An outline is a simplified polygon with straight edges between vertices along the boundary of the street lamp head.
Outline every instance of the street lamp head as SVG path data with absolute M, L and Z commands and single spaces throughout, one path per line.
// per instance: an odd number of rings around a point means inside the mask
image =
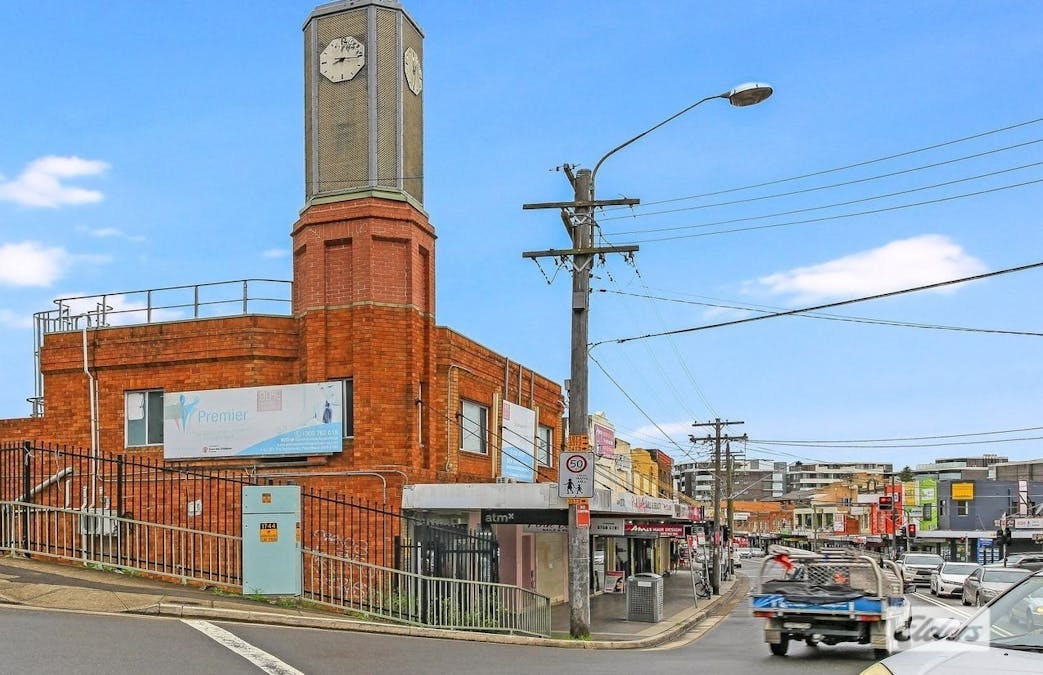
M 748 82 L 737 86 L 720 96 L 723 98 L 727 98 L 732 105 L 738 107 L 743 107 L 758 104 L 771 96 L 773 92 L 773 88 L 768 83 L 752 82 Z

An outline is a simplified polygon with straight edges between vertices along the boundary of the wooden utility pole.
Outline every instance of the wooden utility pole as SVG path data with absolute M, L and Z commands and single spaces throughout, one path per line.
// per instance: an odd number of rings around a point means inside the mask
M 744 421 L 723 421 L 717 418 L 712 422 L 701 423 L 693 422 L 692 427 L 714 427 L 714 473 L 713 496 L 713 518 L 714 526 L 712 536 L 712 556 L 711 585 L 714 594 L 720 594 L 721 570 L 721 525 L 720 512 L 721 490 L 721 441 L 740 440 L 745 437 L 722 436 L 722 428 L 731 425 L 742 425 Z
M 573 173 L 571 165 L 565 165 L 564 170 L 574 189 L 574 201 L 568 202 L 525 204 L 522 209 L 561 208 L 563 221 L 572 239 L 572 249 L 525 252 L 522 257 L 534 259 L 543 257 L 572 258 L 571 366 L 568 387 L 568 401 L 569 451 L 580 451 L 589 447 L 588 411 L 588 340 L 590 279 L 596 256 L 608 253 L 631 253 L 638 250 L 638 246 L 594 247 L 594 208 L 609 205 L 637 205 L 638 199 L 595 200 L 592 172 L 585 168 Z M 588 526 L 578 526 L 576 505 L 572 503 L 569 507 L 568 536 L 568 589 L 570 608 L 570 635 L 575 638 L 589 638 L 590 634 L 590 538 Z

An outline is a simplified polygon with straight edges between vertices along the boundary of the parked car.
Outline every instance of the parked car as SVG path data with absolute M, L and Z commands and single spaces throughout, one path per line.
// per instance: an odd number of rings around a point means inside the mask
M 941 639 L 891 656 L 862 671 L 861 675 L 950 675 L 956 673 L 987 673 L 992 672 L 1037 674 L 1043 672 L 1043 632 L 1037 629 L 1043 625 L 1043 572 L 1030 573 L 1000 596 L 985 610 L 976 613 L 962 625 L 952 620 L 952 626 L 938 629 Z
M 976 563 L 954 562 L 946 562 L 939 569 L 932 573 L 930 583 L 930 593 L 936 596 L 962 594 L 964 583 L 968 576 L 980 567 Z
M 1009 553 L 1006 557 L 991 563 L 985 565 L 989 567 L 1011 567 L 1016 566 L 1019 561 L 1026 556 L 1033 555 L 1031 552 L 1023 552 L 1019 553 Z
M 946 562 L 940 555 L 923 553 L 905 553 L 898 559 L 897 564 L 903 574 L 906 591 L 914 590 L 917 585 L 929 585 L 932 573 Z
M 1029 570 L 1013 567 L 1004 568 L 990 567 L 982 567 L 969 575 L 965 581 L 961 597 L 962 604 L 980 606 L 984 605 L 1015 584 L 1033 573 Z
M 1038 571 L 1043 569 L 1043 554 L 1026 554 L 1019 559 L 1015 564 L 1015 567 L 1027 569 L 1034 571 Z

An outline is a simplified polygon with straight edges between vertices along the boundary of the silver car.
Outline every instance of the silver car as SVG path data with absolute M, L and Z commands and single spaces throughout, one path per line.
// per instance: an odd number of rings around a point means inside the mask
M 1039 630 L 1043 623 L 1043 571 L 1020 577 L 1022 581 L 997 598 L 988 608 L 978 612 L 961 626 L 955 625 L 938 629 L 944 634 L 944 638 L 889 657 L 862 671 L 861 675 L 942 675 L 992 673 L 1043 673 L 1043 631 Z
M 962 593 L 965 581 L 969 575 L 980 567 L 976 563 L 954 562 L 945 562 L 940 569 L 932 572 L 930 584 L 930 591 L 932 595 L 942 596 Z
M 969 575 L 964 583 L 961 599 L 963 605 L 983 606 L 1004 591 L 1031 574 L 1031 570 L 1015 568 L 982 567 Z

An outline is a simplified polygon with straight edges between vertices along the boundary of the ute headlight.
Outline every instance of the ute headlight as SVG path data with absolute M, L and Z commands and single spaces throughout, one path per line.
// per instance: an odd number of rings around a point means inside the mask
M 892 671 L 881 663 L 877 663 L 860 672 L 860 675 L 893 675 Z

